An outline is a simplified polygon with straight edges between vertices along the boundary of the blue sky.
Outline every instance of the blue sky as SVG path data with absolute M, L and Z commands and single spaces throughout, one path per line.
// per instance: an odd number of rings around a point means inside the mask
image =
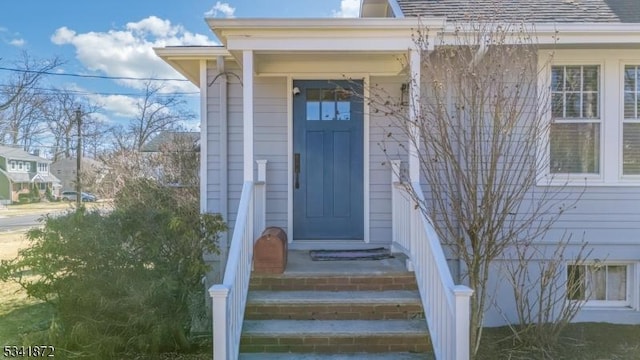
M 156 57 L 151 48 L 169 45 L 196 45 L 215 44 L 216 40 L 204 21 L 204 17 L 287 17 L 352 17 L 358 14 L 359 0 L 230 0 L 224 1 L 202 0 L 111 0 L 107 1 L 75 0 L 38 1 L 34 0 L 13 0 L 4 2 L 0 18 L 0 67 L 12 68 L 21 51 L 27 51 L 32 58 L 43 59 L 58 56 L 67 62 L 56 72 L 68 74 L 97 75 L 111 77 L 148 77 L 177 78 L 182 77 Z M 104 120 L 124 119 L 131 115 L 132 106 L 143 82 L 108 79 L 93 79 L 64 76 L 49 76 L 43 87 L 63 87 L 83 92 L 94 101 L 102 104 Z M 198 90 L 191 85 L 183 82 L 172 82 L 167 84 L 172 91 L 190 93 Z M 0 84 L 6 84 L 10 72 L 0 69 Z M 197 97 L 193 95 L 194 110 Z

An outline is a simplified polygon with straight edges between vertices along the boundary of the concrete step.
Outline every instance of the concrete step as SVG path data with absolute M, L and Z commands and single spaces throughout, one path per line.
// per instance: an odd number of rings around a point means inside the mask
M 406 290 L 391 290 L 388 291 L 250 291 L 248 297 L 245 313 L 245 319 L 252 320 L 282 319 L 301 320 L 360 320 L 423 319 L 424 315 L 418 291 Z
M 309 354 L 291 353 L 250 353 L 240 354 L 239 359 L 242 360 L 436 360 L 432 353 L 399 353 L 383 353 L 377 354 L 367 353 L 323 354 L 313 353 Z
M 263 291 L 292 291 L 296 290 L 319 291 L 373 291 L 396 290 L 417 290 L 417 286 L 414 273 L 412 272 L 401 271 L 397 272 L 388 272 L 377 274 L 305 274 L 295 273 L 276 275 L 262 275 L 254 274 L 251 278 L 249 288 L 250 291 L 262 290 Z
M 425 320 L 272 320 L 244 320 L 240 349 L 240 353 L 273 353 L 330 353 L 334 354 L 347 353 L 377 353 L 400 352 L 423 353 L 431 351 L 431 345 Z

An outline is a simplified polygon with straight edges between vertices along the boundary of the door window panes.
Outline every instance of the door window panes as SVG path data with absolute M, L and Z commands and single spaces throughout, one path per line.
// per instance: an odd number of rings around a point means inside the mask
M 309 121 L 321 120 L 326 121 L 336 120 L 345 121 L 351 120 L 351 95 L 350 91 L 342 89 L 306 89 L 306 109 L 307 113 L 306 118 Z
M 307 120 L 321 120 L 320 105 L 320 101 L 321 89 L 306 89 L 306 106 Z

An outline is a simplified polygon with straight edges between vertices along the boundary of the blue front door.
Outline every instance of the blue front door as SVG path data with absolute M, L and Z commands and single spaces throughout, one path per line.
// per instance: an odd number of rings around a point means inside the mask
M 362 82 L 344 81 L 294 81 L 293 124 L 294 177 L 293 181 L 294 223 L 293 235 L 296 240 L 347 239 L 362 240 L 364 231 L 363 208 L 363 109 L 362 96 L 358 94 L 362 88 Z

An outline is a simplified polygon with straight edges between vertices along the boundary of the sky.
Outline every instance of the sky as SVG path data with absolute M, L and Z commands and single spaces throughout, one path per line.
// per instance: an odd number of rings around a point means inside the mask
M 66 62 L 40 86 L 47 88 L 64 88 L 73 90 L 103 106 L 101 116 L 105 122 L 118 122 L 132 115 L 144 81 L 117 79 L 112 77 L 147 78 L 184 78 L 154 54 L 152 47 L 183 45 L 214 45 L 219 43 L 204 21 L 205 17 L 242 18 L 354 17 L 358 15 L 360 0 L 131 0 L 94 1 L 90 0 L 4 0 L 0 16 L 0 68 L 16 69 L 16 60 L 26 51 L 32 58 L 42 60 L 57 56 Z M 197 88 L 187 81 L 167 81 L 167 90 L 187 96 L 191 107 L 197 112 Z M 0 69 L 0 86 L 6 85 L 11 70 Z M 91 78 L 85 76 L 98 76 L 102 78 Z

